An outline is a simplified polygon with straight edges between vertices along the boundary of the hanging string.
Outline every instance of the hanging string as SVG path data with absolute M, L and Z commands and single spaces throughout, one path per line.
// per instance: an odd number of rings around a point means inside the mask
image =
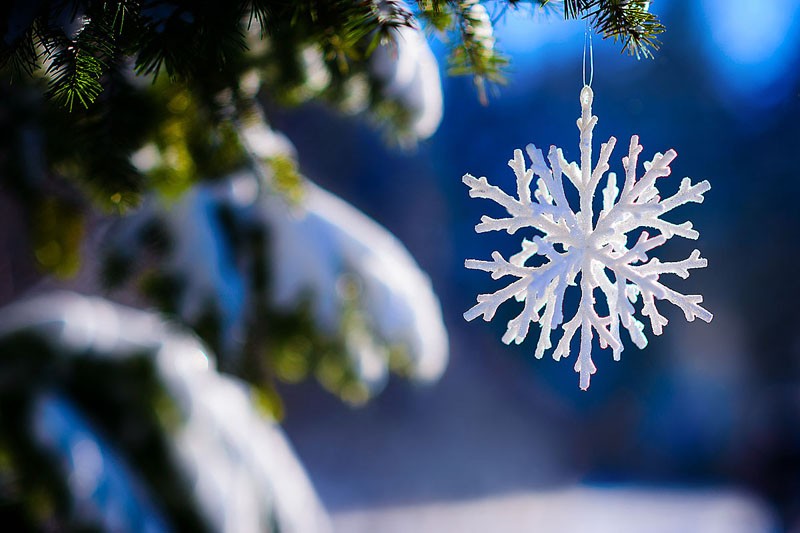
M 593 81 L 594 73 L 593 46 L 592 43 L 592 32 L 589 25 L 589 21 L 587 19 L 584 37 L 583 58 L 583 85 L 591 87 Z M 587 49 L 588 47 L 589 63 L 589 79 L 587 85 Z

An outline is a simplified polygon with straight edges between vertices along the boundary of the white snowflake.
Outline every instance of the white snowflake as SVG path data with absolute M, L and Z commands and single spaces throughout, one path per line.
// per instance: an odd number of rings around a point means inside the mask
M 683 179 L 677 193 L 662 200 L 656 187 L 656 179 L 670 175 L 670 164 L 677 155 L 674 150 L 655 154 L 652 161 L 644 163 L 644 175 L 637 179 L 637 162 L 642 149 L 635 134 L 631 139 L 628 156 L 622 158 L 625 180 L 620 192 L 615 173 L 609 173 L 602 195 L 602 209 L 596 217 L 593 210 L 595 192 L 609 167 L 609 159 L 616 143 L 614 136 L 602 145 L 597 165 L 592 170 L 592 138 L 597 119 L 591 112 L 593 91 L 586 85 L 580 95 L 582 113 L 577 122 L 580 133 L 580 164 L 566 162 L 562 150 L 552 146 L 548 154 L 549 168 L 541 151 L 531 144 L 526 147 L 532 166 L 527 170 L 521 149 L 516 151 L 509 165 L 516 175 L 517 199 L 488 183 L 487 179 L 466 174 L 462 180 L 470 189 L 470 197 L 491 199 L 505 208 L 511 217 L 496 219 L 484 216 L 475 228 L 477 233 L 504 230 L 511 234 L 528 226 L 541 233 L 531 240 L 523 239 L 522 250 L 506 260 L 499 252 L 492 252 L 492 261 L 466 260 L 465 267 L 490 272 L 494 280 L 510 275 L 518 279 L 494 293 L 478 295 L 477 304 L 463 315 L 468 322 L 482 315 L 487 322 L 493 318 L 499 306 L 512 297 L 525 304 L 520 314 L 510 321 L 502 342 L 519 344 L 526 338 L 531 322 L 538 322 L 542 329 L 534 355 L 540 359 L 551 346 L 551 331 L 563 323 L 563 333 L 553 353 L 554 360 L 569 355 L 571 342 L 577 331 L 581 330 L 579 355 L 574 368 L 580 375 L 580 387 L 586 391 L 596 370 L 591 354 L 593 336 L 596 331 L 602 348 L 612 347 L 614 360 L 619 360 L 623 345 L 620 335 L 620 324 L 627 330 L 634 344 L 641 349 L 647 345 L 643 323 L 636 318 L 634 305 L 640 296 L 643 302 L 641 314 L 649 318 L 653 334 L 660 335 L 668 320 L 656 310 L 655 299 L 666 300 L 682 309 L 688 322 L 699 318 L 709 323 L 714 315 L 700 305 L 703 299 L 701 295 L 682 295 L 659 281 L 661 274 L 674 274 L 686 279 L 691 269 L 706 267 L 707 262 L 696 249 L 683 261 L 664 262 L 647 254 L 674 236 L 697 239 L 699 235 L 690 222 L 676 224 L 663 220 L 662 216 L 679 206 L 691 202 L 702 203 L 704 193 L 711 188 L 707 180 L 693 185 L 688 177 Z M 576 314 L 565 324 L 562 306 L 567 287 L 580 284 L 581 298 Z M 564 175 L 578 192 L 579 210 L 575 213 L 565 194 Z M 602 317 L 595 308 L 596 288 L 606 298 L 608 315 Z M 641 228 L 651 228 L 659 232 L 654 237 L 644 230 L 635 235 Z M 534 176 L 538 177 L 533 195 L 531 189 Z

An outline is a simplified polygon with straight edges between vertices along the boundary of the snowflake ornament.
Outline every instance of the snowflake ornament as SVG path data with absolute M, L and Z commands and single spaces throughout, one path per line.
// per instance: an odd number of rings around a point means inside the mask
M 602 145 L 596 166 L 592 169 L 592 137 L 598 118 L 592 115 L 593 90 L 585 85 L 580 94 L 582 113 L 576 124 L 580 131 L 580 164 L 566 162 L 562 150 L 552 146 L 545 161 L 542 151 L 531 144 L 525 147 L 532 164 L 528 169 L 520 149 L 508 163 L 516 175 L 517 198 L 490 184 L 485 177 L 464 176 L 463 181 L 470 189 L 470 197 L 491 199 L 505 208 L 511 216 L 497 220 L 484 215 L 475 229 L 479 233 L 504 230 L 511 234 L 528 226 L 539 233 L 531 240 L 523 239 L 521 251 L 506 259 L 498 251 L 492 252 L 492 261 L 466 260 L 466 268 L 490 272 L 493 280 L 509 276 L 518 278 L 495 293 L 478 295 L 476 304 L 463 315 L 468 322 L 480 316 L 490 322 L 500 305 L 512 298 L 525 303 L 521 313 L 510 321 L 502 342 L 519 344 L 526 338 L 531 322 L 539 323 L 541 330 L 535 353 L 539 359 L 552 347 L 551 332 L 561 326 L 563 333 L 553 352 L 555 361 L 569 355 L 572 341 L 580 328 L 580 350 L 574 369 L 580 374 L 580 388 L 586 390 L 596 369 L 592 359 L 592 341 L 596 331 L 601 348 L 612 347 L 614 360 L 619 360 L 623 347 L 619 326 L 625 327 L 634 344 L 642 350 L 647 344 L 643 323 L 635 317 L 635 304 L 642 299 L 641 315 L 648 317 L 654 334 L 660 335 L 668 320 L 656 309 L 655 300 L 667 300 L 681 309 L 689 322 L 699 318 L 709 323 L 714 315 L 700 305 L 703 300 L 702 295 L 683 295 L 660 282 L 661 274 L 674 274 L 687 279 L 690 269 L 707 267 L 707 262 L 696 249 L 683 261 L 663 262 L 647 254 L 674 236 L 696 239 L 700 236 L 690 221 L 675 225 L 661 217 L 685 203 L 702 203 L 704 193 L 711 188 L 708 181 L 692 184 L 690 178 L 684 178 L 676 194 L 662 199 L 656 186 L 657 179 L 670 175 L 670 164 L 678 154 L 673 150 L 656 154 L 650 162 L 644 163 L 644 174 L 637 179 L 637 165 L 642 148 L 636 135 L 632 136 L 628 156 L 621 158 L 626 177 L 620 191 L 615 173 L 608 173 L 602 195 L 602 209 L 595 215 L 594 197 L 600 183 L 609 169 L 609 160 L 616 143 L 614 136 Z M 571 286 L 580 286 L 581 294 L 577 312 L 564 323 L 565 291 Z M 576 213 L 567 198 L 564 176 L 577 190 L 579 208 Z M 604 317 L 595 307 L 597 296 L 605 298 L 607 313 Z M 654 236 L 641 228 L 656 230 Z

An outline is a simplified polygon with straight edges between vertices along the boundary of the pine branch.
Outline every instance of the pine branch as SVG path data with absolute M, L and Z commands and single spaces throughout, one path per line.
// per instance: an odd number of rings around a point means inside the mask
M 476 0 L 464 0 L 457 5 L 456 12 L 457 25 L 461 43 L 454 48 L 449 58 L 450 66 L 449 73 L 453 75 L 472 75 L 482 103 L 487 104 L 486 89 L 486 82 L 501 83 L 505 81 L 502 70 L 508 63 L 508 60 L 496 51 L 492 23 L 484 6 Z
M 150 6 L 142 10 L 137 21 L 139 37 L 130 47 L 129 53 L 136 58 L 136 74 L 157 76 L 163 68 L 171 78 L 182 78 L 190 80 L 205 72 L 224 71 L 229 64 L 234 62 L 246 49 L 242 20 L 247 12 L 242 5 L 236 3 L 202 2 L 177 2 L 173 4 Z
M 9 65 L 12 73 L 12 77 L 16 78 L 22 75 L 31 75 L 36 69 L 38 65 L 38 56 L 35 46 L 34 26 L 30 25 L 21 36 L 16 39 L 9 46 L 2 42 L 0 45 L 0 65 Z
M 74 39 L 69 38 L 63 31 L 52 29 L 46 32 L 42 39 L 42 44 L 50 62 L 46 72 L 51 78 L 48 96 L 65 107 L 72 111 L 76 98 L 86 109 L 104 89 L 100 79 L 107 68 L 103 57 L 113 56 L 112 46 L 100 32 L 95 31 L 96 25 L 87 19 Z
M 260 38 L 266 38 L 269 21 L 274 18 L 274 12 L 272 3 L 267 0 L 251 0 L 249 7 L 249 12 L 247 29 L 250 30 L 255 21 L 260 29 Z
M 77 5 L 67 16 L 61 8 L 50 12 L 46 10 L 34 16 L 30 26 L 7 50 L 10 55 L 9 60 L 21 65 L 30 74 L 39 67 L 39 60 L 43 59 L 46 66 L 45 74 L 51 79 L 47 96 L 71 111 L 77 101 L 86 109 L 92 104 L 104 89 L 102 78 L 119 53 L 117 38 L 121 32 L 126 15 L 130 18 L 131 7 L 137 4 L 131 0 L 124 0 L 117 2 L 106 2 L 97 4 L 94 9 L 81 15 Z
M 660 43 L 657 36 L 665 31 L 664 27 L 655 15 L 649 12 L 650 0 L 564 0 L 564 11 L 565 17 L 574 19 L 579 18 L 587 20 L 594 30 L 605 38 L 610 38 L 615 42 L 622 41 L 623 51 L 640 58 L 652 58 L 654 51 L 658 49 Z
M 24 28 L 0 41 L 0 67 L 8 65 L 15 74 L 33 72 L 43 58 L 53 80 L 49 94 L 54 100 L 71 109 L 77 100 L 84 107 L 91 104 L 103 90 L 103 75 L 111 58 L 122 55 L 136 58 L 137 74 L 154 75 L 165 69 L 169 76 L 190 79 L 228 68 L 229 64 L 239 62 L 245 48 L 244 33 L 257 22 L 263 37 L 286 33 L 287 28 L 302 27 L 294 34 L 318 45 L 346 71 L 350 60 L 362 60 L 381 43 L 391 42 L 395 30 L 402 26 L 414 26 L 414 20 L 405 3 L 395 0 L 244 0 L 225 2 L 178 0 L 168 3 L 129 0 L 103 1 L 76 0 L 68 7 L 52 8 L 48 2 L 38 5 L 33 12 L 10 8 L 6 27 Z M 491 22 L 482 3 L 477 0 L 416 0 L 419 16 L 438 31 L 452 30 L 455 36 L 451 58 L 451 74 L 471 74 L 483 96 L 485 82 L 502 82 L 502 69 L 508 61 L 495 49 Z M 657 36 L 664 31 L 663 25 L 649 10 L 649 0 L 497 0 L 497 4 L 512 7 L 527 3 L 539 6 L 561 4 L 566 18 L 584 18 L 602 36 L 622 43 L 622 49 L 638 57 L 651 57 L 659 44 Z M 82 26 L 76 36 L 65 35 L 62 26 L 71 19 Z M 37 56 L 37 45 L 43 49 L 43 57 Z M 225 76 L 226 82 L 236 77 Z

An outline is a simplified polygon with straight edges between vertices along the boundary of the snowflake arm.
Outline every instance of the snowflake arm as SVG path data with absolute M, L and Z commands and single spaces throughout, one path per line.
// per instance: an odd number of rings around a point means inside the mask
M 485 177 L 463 176 L 471 197 L 489 199 L 504 207 L 510 217 L 497 219 L 484 216 L 476 227 L 476 232 L 505 231 L 511 234 L 528 227 L 536 233 L 531 240 L 523 239 L 522 250 L 507 260 L 498 252 L 492 253 L 492 261 L 466 260 L 465 267 L 489 272 L 494 280 L 507 277 L 518 278 L 493 293 L 479 295 L 476 304 L 463 315 L 469 322 L 480 316 L 490 322 L 501 305 L 512 298 L 524 304 L 520 313 L 509 321 L 502 342 L 519 344 L 527 337 L 531 323 L 539 323 L 541 330 L 534 355 L 539 359 L 553 347 L 552 331 L 559 328 L 563 331 L 552 353 L 556 360 L 569 355 L 574 338 L 580 329 L 579 351 L 574 370 L 580 374 L 580 388 L 587 389 L 596 370 L 592 357 L 592 344 L 595 333 L 602 349 L 611 348 L 616 361 L 624 348 L 619 332 L 624 328 L 635 345 L 641 349 L 647 345 L 644 323 L 635 317 L 638 301 L 653 333 L 660 336 L 668 320 L 656 309 L 656 300 L 666 300 L 680 308 L 689 322 L 697 318 L 709 322 L 714 316 L 700 305 L 703 300 L 701 295 L 684 295 L 662 284 L 661 275 L 672 274 L 686 279 L 691 270 L 708 266 L 697 249 L 682 261 L 662 262 L 649 254 L 674 236 L 696 239 L 700 236 L 689 221 L 677 225 L 661 218 L 679 205 L 702 202 L 711 185 L 706 181 L 694 184 L 684 177 L 676 194 L 661 199 L 656 180 L 671 175 L 670 165 L 677 155 L 674 150 L 655 154 L 652 160 L 643 164 L 644 174 L 637 179 L 637 168 L 642 147 L 637 136 L 633 136 L 622 165 L 625 172 L 621 190 L 614 172 L 609 173 L 611 157 L 617 140 L 613 137 L 601 145 L 596 166 L 592 166 L 592 135 L 598 119 L 592 113 L 593 92 L 587 85 L 581 92 L 581 117 L 576 121 L 580 134 L 580 164 L 568 162 L 559 148 L 551 147 L 546 158 L 533 144 L 525 148 L 531 163 L 528 169 L 521 150 L 516 150 L 509 164 L 516 178 L 516 198 L 488 182 Z M 577 310 L 571 318 L 564 322 L 564 301 L 568 287 L 579 287 L 581 294 Z M 577 192 L 579 206 L 576 213 L 567 198 L 565 183 L 569 183 Z M 595 194 L 605 176 L 601 212 L 594 215 Z M 602 317 L 596 310 L 596 296 L 604 297 L 609 313 Z M 652 237 L 644 228 L 656 231 Z

